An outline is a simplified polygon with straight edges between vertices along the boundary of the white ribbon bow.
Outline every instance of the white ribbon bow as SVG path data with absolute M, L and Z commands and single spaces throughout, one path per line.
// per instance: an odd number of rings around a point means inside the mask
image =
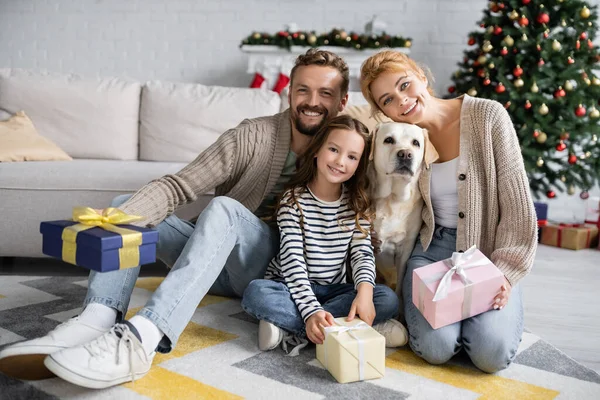
M 363 321 L 353 326 L 342 326 L 338 325 L 336 326 L 324 327 L 325 337 L 326 339 L 328 334 L 335 333 L 341 333 L 348 332 L 349 335 L 356 340 L 358 344 L 358 348 L 359 380 L 364 380 L 364 350 L 363 341 L 359 338 L 355 336 L 353 331 L 368 329 L 369 325 Z M 327 354 L 327 348 L 328 347 L 324 346 L 324 351 L 325 367 L 327 368 L 328 359 Z
M 440 281 L 432 301 L 435 301 L 441 300 L 447 297 L 453 276 L 457 274 L 465 286 L 466 286 L 472 283 L 468 278 L 466 273 L 466 269 L 487 265 L 489 262 L 487 259 L 483 258 L 476 261 L 471 261 L 471 259 L 476 253 L 476 246 L 474 245 L 463 253 L 457 252 L 453 252 L 452 257 L 444 261 L 450 264 L 451 268 L 446 272 Z

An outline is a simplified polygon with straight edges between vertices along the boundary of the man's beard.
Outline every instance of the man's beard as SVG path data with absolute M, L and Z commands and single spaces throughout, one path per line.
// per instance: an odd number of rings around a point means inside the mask
M 308 136 L 315 136 L 318 131 L 327 123 L 328 111 L 325 107 L 303 107 L 302 108 L 298 108 L 294 116 L 294 124 L 297 130 L 301 133 Z M 303 110 L 322 113 L 322 118 L 321 122 L 314 125 L 305 125 L 301 120 L 301 114 Z

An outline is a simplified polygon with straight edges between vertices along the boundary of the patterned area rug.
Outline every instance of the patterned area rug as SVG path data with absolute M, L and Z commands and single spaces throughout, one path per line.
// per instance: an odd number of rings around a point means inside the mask
M 515 362 L 506 370 L 492 376 L 477 371 L 464 356 L 458 355 L 446 366 L 431 366 L 417 357 L 407 348 L 388 351 L 384 379 L 346 384 L 338 384 L 315 358 L 315 346 L 309 346 L 296 357 L 287 357 L 280 349 L 268 352 L 259 351 L 257 345 L 257 322 L 243 313 L 238 300 L 208 296 L 200 305 L 174 351 L 169 354 L 156 356 L 151 372 L 141 380 L 104 390 L 88 390 L 71 385 L 57 378 L 38 381 L 20 381 L 0 374 L 0 398 L 5 399 L 234 399 L 242 398 L 257 399 L 407 399 L 600 399 L 600 375 L 576 362 L 532 333 L 525 333 Z M 1 276 L 0 281 L 0 346 L 19 340 L 40 336 L 79 312 L 86 290 L 87 280 L 80 277 L 37 277 Z M 142 307 L 163 278 L 140 278 L 132 297 L 130 315 Z

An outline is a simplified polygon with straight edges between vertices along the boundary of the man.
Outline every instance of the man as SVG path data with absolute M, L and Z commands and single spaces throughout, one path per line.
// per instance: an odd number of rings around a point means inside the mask
M 82 314 L 60 325 L 44 337 L 15 344 L 0 351 L 0 359 L 50 354 L 44 361 L 49 370 L 65 380 L 84 387 L 103 388 L 140 378 L 149 371 L 155 351 L 166 353 L 172 349 L 206 293 L 241 297 L 248 283 L 254 279 L 263 278 L 266 267 L 279 250 L 279 236 L 276 228 L 260 219 L 271 214 L 277 197 L 295 170 L 296 158 L 303 152 L 311 138 L 328 119 L 337 115 L 346 106 L 349 81 L 348 67 L 343 59 L 330 52 L 311 49 L 298 57 L 290 75 L 289 109 L 277 115 L 242 121 L 237 127 L 226 132 L 209 148 L 179 172 L 148 183 L 132 196 L 120 196 L 112 202 L 126 213 L 146 217 L 141 225 L 154 226 L 159 230 L 158 257 L 172 268 L 146 305 L 130 321 L 123 321 L 141 267 L 103 273 L 91 272 Z M 172 215 L 175 210 L 215 188 L 216 196 L 199 216 L 195 225 Z

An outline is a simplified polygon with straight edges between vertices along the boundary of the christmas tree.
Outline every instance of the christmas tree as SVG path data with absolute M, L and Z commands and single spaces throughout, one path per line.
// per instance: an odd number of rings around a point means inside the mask
M 556 190 L 573 194 L 580 188 L 582 198 L 587 198 L 589 189 L 598 182 L 600 173 L 599 121 L 600 80 L 593 71 L 600 67 L 598 49 L 593 43 L 597 29 L 597 7 L 580 0 L 502 0 L 490 1 L 477 30 L 469 34 L 468 48 L 458 70 L 452 78 L 454 85 L 447 90 L 454 96 L 464 93 L 475 96 L 497 100 L 509 111 L 519 138 L 532 192 L 537 199 L 544 195 L 550 198 L 556 197 Z

